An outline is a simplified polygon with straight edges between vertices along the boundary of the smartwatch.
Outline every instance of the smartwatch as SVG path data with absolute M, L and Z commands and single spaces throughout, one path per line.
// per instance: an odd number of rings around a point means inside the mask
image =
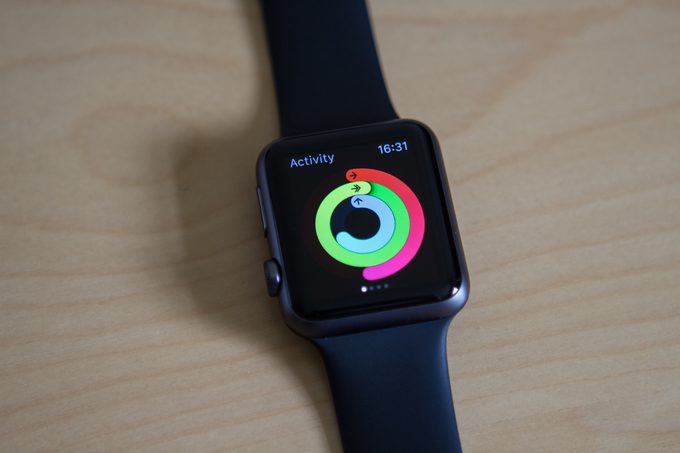
M 467 271 L 439 145 L 433 132 L 421 122 L 397 118 L 383 81 L 365 0 L 261 0 L 277 96 L 282 137 L 265 147 L 257 162 L 257 190 L 263 225 L 272 256 L 263 266 L 269 295 L 278 296 L 284 320 L 293 331 L 313 342 L 321 352 L 329 378 L 344 451 L 349 452 L 460 452 L 461 448 L 451 394 L 446 353 L 446 334 L 451 320 L 467 301 L 469 285 Z

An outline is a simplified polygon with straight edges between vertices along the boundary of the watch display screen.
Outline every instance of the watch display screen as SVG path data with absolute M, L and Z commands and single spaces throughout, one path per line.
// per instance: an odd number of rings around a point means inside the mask
M 282 256 L 283 277 L 287 282 L 294 311 L 304 318 L 321 319 L 403 305 L 433 302 L 444 299 L 452 293 L 460 278 L 445 199 L 434 152 L 427 131 L 415 123 L 404 121 L 279 141 L 268 150 L 265 158 L 266 174 Z

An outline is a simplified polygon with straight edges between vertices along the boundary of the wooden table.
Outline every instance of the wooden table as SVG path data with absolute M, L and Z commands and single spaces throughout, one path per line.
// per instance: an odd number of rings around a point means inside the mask
M 275 300 L 267 298 L 260 265 L 268 256 L 255 199 L 254 162 L 259 149 L 277 135 L 275 102 L 259 11 L 253 1 L 200 0 L 134 1 L 66 0 L 61 1 L 7 0 L 0 5 L 0 451 L 341 451 L 325 374 L 315 350 L 284 327 Z M 680 4 L 676 1 L 403 1 L 370 2 L 387 81 L 400 115 L 428 122 L 441 138 L 473 284 L 470 302 L 453 324 L 449 337 L 449 359 L 463 444 L 467 452 L 680 451 Z

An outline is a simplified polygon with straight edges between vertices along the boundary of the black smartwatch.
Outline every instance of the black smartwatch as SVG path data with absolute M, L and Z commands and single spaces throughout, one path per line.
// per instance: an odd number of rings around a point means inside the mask
M 264 264 L 269 295 L 278 296 L 284 318 L 290 329 L 312 341 L 321 352 L 328 372 L 344 450 L 350 452 L 461 452 L 451 393 L 446 356 L 446 335 L 450 321 L 467 301 L 469 286 L 465 262 L 438 142 L 432 131 L 420 122 L 398 118 L 391 104 L 381 73 L 365 0 L 261 0 L 278 100 L 282 137 L 264 148 L 257 163 L 257 192 L 272 258 Z

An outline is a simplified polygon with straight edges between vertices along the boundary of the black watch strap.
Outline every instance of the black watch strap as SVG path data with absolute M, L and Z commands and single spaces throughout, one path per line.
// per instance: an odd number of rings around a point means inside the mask
M 323 355 L 330 381 L 344 450 L 348 453 L 367 452 L 415 452 L 420 453 L 441 452 L 456 453 L 462 451 L 452 401 L 446 353 L 446 335 L 451 318 L 438 320 L 313 340 Z
M 461 450 L 452 401 L 446 356 L 446 335 L 450 318 L 331 337 L 312 339 L 323 355 L 330 380 L 344 449 L 347 453 L 366 452 L 444 452 L 455 453 Z M 397 118 L 385 86 L 375 46 L 365 0 L 261 0 L 275 82 L 282 136 L 289 136 L 382 122 Z
M 375 46 L 365 0 L 261 0 L 277 94 L 281 132 L 282 136 L 288 136 L 368 124 L 397 118 L 385 86 Z

